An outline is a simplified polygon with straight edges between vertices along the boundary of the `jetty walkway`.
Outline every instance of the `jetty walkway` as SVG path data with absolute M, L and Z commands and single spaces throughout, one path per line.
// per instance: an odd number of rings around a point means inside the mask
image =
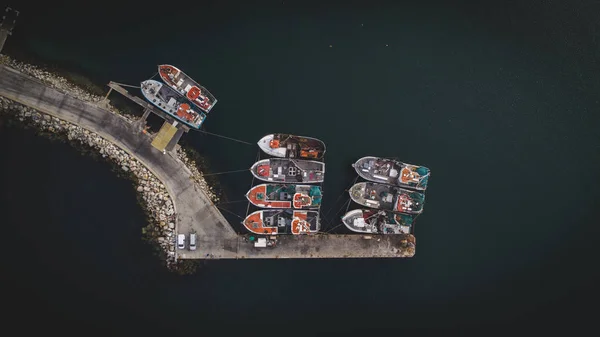
M 205 193 L 192 181 L 192 172 L 172 153 L 165 154 L 151 146 L 151 137 L 143 133 L 125 118 L 91 103 L 80 100 L 46 85 L 38 80 L 6 66 L 0 65 L 0 95 L 46 114 L 56 117 L 95 133 L 122 149 L 145 165 L 165 186 L 174 203 L 177 216 L 175 233 L 187 234 L 193 230 L 198 234 L 197 251 L 176 250 L 177 259 L 206 259 L 273 258 L 337 258 L 412 257 L 415 252 L 415 239 L 413 235 L 331 235 L 323 234 L 307 236 L 278 236 L 276 244 L 269 247 L 259 248 L 245 236 L 238 235 Z

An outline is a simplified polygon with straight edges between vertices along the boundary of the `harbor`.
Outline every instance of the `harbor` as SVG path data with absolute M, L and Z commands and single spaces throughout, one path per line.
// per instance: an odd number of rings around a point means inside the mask
M 211 238 L 196 235 L 195 250 L 190 250 L 190 230 L 183 227 L 181 200 L 139 154 L 130 155 L 105 134 L 84 127 L 86 116 L 54 116 L 0 95 L 0 138 L 3 144 L 0 183 L 1 212 L 4 225 L 3 263 L 8 325 L 27 335 L 37 329 L 19 323 L 29 317 L 40 317 L 45 331 L 63 333 L 89 331 L 101 335 L 190 336 L 198 333 L 260 335 L 277 330 L 293 336 L 382 335 L 500 334 L 591 331 L 596 325 L 585 305 L 597 299 L 596 247 L 600 166 L 598 50 L 598 4 L 588 2 L 438 3 L 307 2 L 283 1 L 263 3 L 195 2 L 178 8 L 197 19 L 185 20 L 176 35 L 153 5 L 96 6 L 91 13 L 87 3 L 54 4 L 8 3 L 21 12 L 0 56 L 0 63 L 75 99 L 65 99 L 65 106 L 88 102 L 87 114 L 99 107 L 121 122 L 136 139 L 147 139 L 142 147 L 188 171 L 189 196 L 205 195 L 225 219 L 223 230 L 230 227 L 234 230 L 222 254 L 202 251 Z M 185 101 L 193 111 L 207 115 L 198 130 L 184 124 L 150 102 L 139 87 L 146 80 L 165 81 L 155 75 L 160 64 L 178 67 L 218 99 L 208 113 Z M 273 155 L 256 144 L 273 133 L 311 137 L 326 145 L 326 152 L 296 159 L 325 162 L 324 178 L 304 181 L 264 181 L 252 174 L 252 165 L 288 150 L 288 137 L 267 137 L 263 144 Z M 414 235 L 419 246 L 413 257 L 372 257 L 403 234 Z M 359 248 L 353 256 L 329 258 L 339 245 L 371 244 L 371 250 Z M 310 234 L 287 234 L 305 226 L 293 226 L 290 211 L 306 214 Z M 265 325 L 264 308 L 286 313 Z M 556 175 L 567 168 L 571 172 L 568 184 L 556 184 Z M 263 221 L 242 222 L 257 211 L 263 211 Z M 265 162 L 253 173 L 270 178 Z M 312 234 L 315 214 L 320 213 L 320 229 Z M 270 220 L 277 208 L 286 210 L 282 217 Z M 185 235 L 184 249 L 178 249 L 178 234 Z M 181 117 L 193 120 L 193 114 L 182 108 Z M 356 184 L 356 203 L 348 191 Z M 205 132 L 236 138 L 244 144 Z
M 234 259 L 353 258 L 393 258 L 414 256 L 416 242 L 413 234 L 384 235 L 332 234 L 260 236 L 247 233 L 236 233 L 217 207 L 198 184 L 194 182 L 192 171 L 175 154 L 176 145 L 159 149 L 151 136 L 140 128 L 144 120 L 131 120 L 123 117 L 108 109 L 106 99 L 93 102 L 86 102 L 58 90 L 39 80 L 7 66 L 0 66 L 0 95 L 8 99 L 40 112 L 80 127 L 95 134 L 121 149 L 141 163 L 163 183 L 173 201 L 175 216 L 173 233 L 187 235 L 194 232 L 197 236 L 197 250 L 177 249 L 173 252 L 175 259 Z M 153 112 L 152 107 L 146 107 L 146 118 L 148 111 Z M 164 240 L 175 240 L 174 234 Z M 164 123 L 172 125 L 167 118 Z

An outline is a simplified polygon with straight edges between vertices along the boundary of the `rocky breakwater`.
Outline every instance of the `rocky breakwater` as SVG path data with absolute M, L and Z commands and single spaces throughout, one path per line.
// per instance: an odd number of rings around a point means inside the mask
M 102 101 L 105 97 L 90 93 L 89 91 L 69 81 L 65 78 L 42 68 L 15 60 L 6 55 L 0 54 L 0 64 L 3 64 L 39 80 L 46 85 L 59 91 L 70 95 L 84 101 L 96 104 Z M 131 122 L 135 122 L 135 117 L 131 115 L 127 114 L 120 110 L 109 104 L 102 104 L 102 107 L 121 116 Z
M 164 185 L 140 162 L 108 141 L 94 133 L 75 125 L 51 116 L 42 113 L 0 96 L 0 113 L 5 115 L 12 120 L 17 120 L 23 124 L 35 127 L 42 134 L 57 136 L 67 140 L 78 147 L 91 150 L 114 164 L 116 169 L 123 175 L 133 180 L 139 196 L 138 200 L 148 215 L 148 225 L 142 229 L 145 237 L 155 244 L 159 253 L 164 259 L 169 268 L 176 267 L 175 260 L 175 232 L 176 212 L 174 204 Z
M 182 148 L 178 148 L 176 153 L 178 158 L 191 172 L 193 180 L 210 199 L 214 204 L 219 204 L 220 199 L 213 187 L 209 186 L 204 177 L 203 173 L 198 169 L 198 165 Z

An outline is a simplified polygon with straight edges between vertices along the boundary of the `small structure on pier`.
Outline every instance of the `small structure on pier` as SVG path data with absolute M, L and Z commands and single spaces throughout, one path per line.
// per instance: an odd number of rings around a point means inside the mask
M 146 120 L 150 113 L 153 113 L 161 118 L 166 120 L 158 133 L 152 141 L 152 146 L 161 151 L 172 151 L 175 147 L 183 134 L 189 131 L 189 127 L 183 124 L 178 122 L 172 117 L 164 112 L 157 109 L 151 104 L 140 98 L 129 93 L 125 87 L 140 88 L 111 81 L 108 85 L 110 89 L 104 99 L 97 104 L 104 108 L 108 108 L 110 102 L 109 98 L 110 93 L 114 90 L 130 100 L 144 108 L 144 113 L 140 119 L 134 124 L 140 132 L 145 132 L 146 128 Z

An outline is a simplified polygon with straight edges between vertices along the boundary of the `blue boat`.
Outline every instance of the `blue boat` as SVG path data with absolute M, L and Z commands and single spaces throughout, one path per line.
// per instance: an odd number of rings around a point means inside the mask
M 160 82 L 153 80 L 147 80 L 141 83 L 141 89 L 142 93 L 147 100 L 154 105 L 177 120 L 195 129 L 199 129 L 206 118 L 206 114 L 200 111 L 194 110 L 186 98 L 170 87 Z

